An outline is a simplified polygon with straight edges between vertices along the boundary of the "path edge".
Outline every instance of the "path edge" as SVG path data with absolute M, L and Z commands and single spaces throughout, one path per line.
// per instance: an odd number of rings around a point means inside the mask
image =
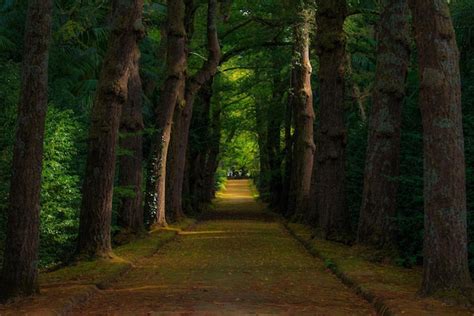
M 87 286 L 87 290 L 70 296 L 67 300 L 67 302 L 61 306 L 50 310 L 52 315 L 68 315 L 72 310 L 80 305 L 88 302 L 102 291 L 109 288 L 123 276 L 133 269 L 134 265 L 133 262 L 131 262 L 111 276 L 109 276 L 104 279 L 94 282 Z M 197 220 L 193 219 L 188 225 L 179 230 L 175 231 L 174 235 L 167 240 L 159 244 L 153 252 L 146 255 L 140 258 L 148 258 L 153 256 L 167 244 L 176 240 L 179 236 L 181 231 L 185 231 L 193 228 L 197 224 Z
M 371 291 L 363 287 L 341 270 L 338 266 L 332 259 L 323 255 L 317 248 L 312 245 L 311 240 L 306 239 L 296 233 L 290 226 L 288 221 L 280 218 L 280 222 L 286 231 L 304 247 L 313 257 L 318 258 L 324 261 L 328 261 L 331 260 L 332 264 L 326 266 L 343 284 L 369 303 L 374 307 L 378 315 L 383 316 L 393 316 L 398 315 L 386 304 L 384 299 Z

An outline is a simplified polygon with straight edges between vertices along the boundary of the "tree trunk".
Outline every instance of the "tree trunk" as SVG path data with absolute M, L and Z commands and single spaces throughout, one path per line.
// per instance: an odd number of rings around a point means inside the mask
M 212 89 L 213 79 L 210 79 L 199 92 L 199 106 L 193 118 L 191 126 L 192 136 L 193 142 L 190 142 L 189 151 L 189 158 L 187 162 L 187 171 L 189 171 L 189 186 L 190 188 L 189 197 L 191 201 L 191 209 L 198 212 L 202 210 L 202 206 L 206 201 L 205 183 L 206 173 L 206 162 L 210 153 L 211 143 L 210 138 L 211 134 L 210 117 L 212 94 Z
M 282 186 L 282 191 L 281 204 L 283 208 L 281 211 L 283 215 L 288 215 L 290 207 L 290 201 L 293 195 L 291 192 L 291 184 L 293 165 L 293 136 L 292 132 L 293 120 L 293 91 L 294 75 L 294 71 L 291 71 L 290 94 L 289 92 L 285 113 L 285 133 L 284 168 Z
M 324 238 L 332 240 L 346 240 L 350 222 L 348 211 L 345 204 L 345 159 L 346 133 L 344 119 L 344 101 L 345 49 L 346 41 L 343 27 L 347 12 L 346 0 L 318 0 L 317 20 L 318 32 L 317 50 L 320 66 L 319 70 L 320 90 L 319 122 L 316 139 L 315 172 L 314 188 L 316 204 L 316 213 L 319 217 L 319 224 Z
M 39 221 L 44 131 L 48 100 L 47 96 L 48 84 L 48 61 L 51 32 L 52 10 L 52 0 L 30 0 L 28 8 L 24 38 L 24 53 L 22 67 L 21 93 L 18 109 L 18 124 L 13 155 L 12 174 L 10 188 L 7 231 L 3 264 L 0 286 L 0 300 L 4 300 L 18 296 L 25 296 L 39 293 L 38 276 Z
M 419 0 L 411 2 L 416 42 L 418 50 L 420 79 L 420 104 L 424 135 L 424 201 L 425 215 L 424 260 L 422 290 L 423 294 L 432 294 L 439 290 L 459 291 L 472 286 L 468 267 L 466 213 L 466 194 L 464 144 L 461 102 L 461 89 L 458 48 L 448 6 L 445 1 Z
M 165 198 L 167 177 L 167 159 L 174 113 L 180 91 L 183 89 L 187 64 L 186 34 L 184 17 L 185 15 L 185 6 L 183 0 L 169 1 L 168 9 L 167 48 L 167 77 L 164 84 L 159 104 L 156 111 L 156 133 L 152 145 L 151 157 L 149 161 L 147 182 L 146 189 L 145 206 L 147 214 L 153 214 L 149 224 L 152 226 L 166 226 Z
M 313 108 L 313 96 L 311 86 L 311 76 L 312 70 L 309 52 L 310 48 L 310 22 L 312 15 L 309 9 L 301 7 L 299 15 L 299 22 L 295 28 L 295 45 L 294 68 L 295 76 L 293 105 L 295 109 L 295 126 L 296 134 L 294 152 L 295 174 L 295 214 L 302 217 L 306 212 L 309 200 L 311 180 L 315 147 L 313 137 L 313 127 L 315 115 Z
M 116 151 L 121 111 L 127 100 L 129 69 L 134 56 L 137 39 L 143 36 L 144 31 L 141 22 L 143 4 L 142 0 L 117 1 L 114 4 L 113 28 L 109 38 L 108 47 L 104 60 L 91 118 L 92 123 L 89 133 L 89 143 L 85 177 L 83 185 L 83 193 L 80 217 L 80 222 L 77 254 L 92 257 L 108 257 L 111 251 L 111 238 L 110 234 L 112 209 L 112 199 L 114 182 L 116 158 Z
M 267 108 L 267 118 L 268 122 L 267 127 L 267 139 L 266 143 L 269 156 L 269 164 L 270 168 L 269 177 L 269 198 L 270 208 L 277 209 L 281 208 L 282 174 L 281 130 L 284 107 L 282 102 L 284 87 L 282 87 L 283 83 L 280 77 L 280 73 L 278 72 L 273 75 L 273 86 L 272 105 Z M 282 67 L 278 62 L 277 58 L 274 56 L 273 64 L 276 70 Z
M 217 0 L 209 0 L 208 5 L 207 30 L 208 58 L 196 75 L 187 79 L 184 96 L 184 106 L 179 108 L 176 114 L 175 125 L 173 129 L 171 157 L 169 157 L 168 170 L 174 172 L 173 179 L 168 184 L 169 193 L 167 196 L 167 209 L 171 212 L 173 220 L 178 220 L 183 216 L 182 203 L 183 182 L 189 131 L 192 117 L 194 100 L 197 93 L 203 85 L 215 75 L 219 64 L 221 55 L 216 23 L 217 7 Z
M 215 184 L 216 180 L 215 176 L 218 168 L 219 162 L 220 145 L 221 133 L 221 112 L 222 112 L 220 100 L 216 101 L 218 102 L 214 102 L 215 107 L 212 109 L 211 120 L 210 150 L 206 161 L 205 170 L 205 174 L 204 187 L 205 189 L 204 202 L 208 203 L 211 202 L 215 195 Z
M 143 170 L 142 166 L 143 156 L 143 134 L 144 127 L 142 111 L 142 85 L 139 71 L 140 53 L 138 45 L 136 45 L 133 60 L 130 69 L 130 75 L 128 83 L 128 99 L 123 109 L 120 126 L 120 139 L 119 146 L 124 152 L 119 159 L 119 186 L 133 191 L 133 196 L 126 196 L 121 199 L 118 214 L 119 212 L 118 225 L 127 232 L 138 233 L 144 230 L 144 221 L 142 199 L 142 192 Z
M 394 218 L 396 214 L 398 181 L 400 161 L 401 111 L 405 96 L 405 86 L 410 56 L 409 21 L 408 5 L 406 0 L 385 0 L 384 6 L 378 26 L 378 45 L 376 75 L 373 96 L 373 104 L 370 117 L 368 143 L 365 170 L 364 188 L 358 230 L 358 242 L 381 249 L 394 250 Z
M 268 102 L 265 98 L 261 98 L 256 100 L 255 115 L 257 138 L 259 157 L 259 177 L 257 185 L 260 193 L 260 197 L 263 201 L 268 202 L 269 182 L 269 174 L 271 173 L 269 148 L 267 144 L 268 140 L 268 130 L 269 132 L 268 123 Z

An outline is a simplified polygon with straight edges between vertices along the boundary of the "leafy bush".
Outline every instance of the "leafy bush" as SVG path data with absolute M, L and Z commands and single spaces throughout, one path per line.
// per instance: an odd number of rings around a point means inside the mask
M 80 204 L 80 183 L 79 170 L 74 170 L 75 160 L 78 156 L 78 142 L 82 134 L 81 126 L 74 118 L 72 110 L 59 110 L 54 106 L 49 108 L 46 125 L 43 171 L 41 214 L 41 229 L 40 233 L 41 239 L 40 256 L 41 264 L 46 265 L 65 258 L 73 249 L 78 227 L 78 212 Z

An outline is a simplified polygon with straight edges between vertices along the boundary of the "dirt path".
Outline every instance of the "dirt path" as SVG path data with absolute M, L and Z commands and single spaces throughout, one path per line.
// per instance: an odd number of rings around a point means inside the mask
M 326 270 L 323 263 L 310 256 L 270 215 L 263 213 L 263 206 L 253 199 L 247 181 L 229 181 L 226 191 L 221 193 L 213 211 L 208 213 L 203 220 L 191 231 L 180 234 L 179 238 L 163 247 L 155 256 L 144 260 L 116 283 L 111 289 L 102 292 L 85 306 L 75 309 L 72 314 L 87 314 L 110 315 L 120 314 L 159 315 L 281 314 L 336 315 L 374 315 L 373 309 L 364 301 L 350 291 Z

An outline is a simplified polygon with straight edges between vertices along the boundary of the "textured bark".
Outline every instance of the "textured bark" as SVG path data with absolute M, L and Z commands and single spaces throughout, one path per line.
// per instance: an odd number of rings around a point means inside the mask
M 424 152 L 424 198 L 425 218 L 424 257 L 422 293 L 431 294 L 439 290 L 462 290 L 472 285 L 468 267 L 466 215 L 466 195 L 464 141 L 462 125 L 461 89 L 458 48 L 448 6 L 445 1 L 427 0 L 411 1 L 415 34 L 419 57 L 420 85 L 420 106 L 422 115 Z
M 299 216 L 303 216 L 307 210 L 310 195 L 311 179 L 315 147 L 313 137 L 313 127 L 315 115 L 313 108 L 313 96 L 311 86 L 311 76 L 312 70 L 309 53 L 310 49 L 310 21 L 312 17 L 309 9 L 301 8 L 299 15 L 299 22 L 295 27 L 294 35 L 295 37 L 294 77 L 294 94 L 293 105 L 295 109 L 295 126 L 296 134 L 294 147 L 295 181 L 294 191 L 295 193 L 295 213 Z
M 187 166 L 186 170 L 189 177 L 189 190 L 188 194 L 191 206 L 189 210 L 198 212 L 202 210 L 202 205 L 206 203 L 206 190 L 205 186 L 206 174 L 206 168 L 207 160 L 209 156 L 211 148 L 211 116 L 211 110 L 212 90 L 213 78 L 203 86 L 199 93 L 199 106 L 195 110 L 191 126 L 191 131 L 193 142 L 190 142 L 189 151 L 189 157 L 187 161 Z
M 290 207 L 290 199 L 292 199 L 291 188 L 291 184 L 293 165 L 293 137 L 292 133 L 293 121 L 293 108 L 292 103 L 293 97 L 293 93 L 290 91 L 288 98 L 287 104 L 286 104 L 284 128 L 285 132 L 284 141 L 285 139 L 284 160 L 284 167 L 282 185 L 282 191 L 281 204 L 284 209 L 281 210 L 282 214 L 288 215 Z M 294 80 L 293 79 L 294 70 L 291 73 L 291 81 L 290 87 L 291 91 Z
M 52 0 L 33 0 L 29 1 L 24 38 L 24 51 L 22 67 L 21 92 L 18 110 L 18 124 L 13 155 L 12 174 L 10 188 L 7 230 L 3 266 L 0 283 L 0 300 L 5 300 L 12 297 L 32 295 L 39 292 L 38 277 L 38 267 L 39 221 L 44 132 L 47 107 L 48 62 L 52 15 Z
M 269 181 L 268 185 L 269 193 L 269 199 L 270 207 L 276 210 L 281 208 L 282 186 L 282 161 L 281 138 L 281 129 L 283 118 L 284 105 L 282 101 L 284 89 L 282 79 L 281 81 L 279 71 L 273 77 L 273 88 L 272 105 L 267 108 L 267 139 L 266 143 L 270 170 L 269 171 Z M 278 63 L 278 59 L 274 56 L 273 65 L 275 69 L 280 69 L 282 66 Z
M 167 195 L 167 209 L 170 213 L 170 217 L 174 220 L 178 220 L 183 216 L 182 201 L 183 183 L 189 132 L 192 117 L 194 100 L 197 93 L 205 83 L 213 77 L 217 71 L 221 55 L 216 23 L 217 8 L 217 4 L 216 0 L 208 0 L 207 31 L 208 58 L 200 70 L 193 76 L 187 79 L 184 94 L 184 103 L 182 107 L 178 107 L 175 116 L 171 145 L 170 158 L 169 156 L 168 171 L 173 173 L 172 180 L 167 183 L 167 187 L 169 191 Z
M 108 48 L 104 60 L 92 112 L 88 151 L 81 209 L 77 255 L 81 256 L 102 257 L 108 257 L 111 251 L 111 238 L 110 234 L 112 209 L 112 198 L 114 182 L 119 125 L 122 107 L 126 104 L 128 87 L 129 69 L 134 56 L 137 39 L 142 37 L 144 32 L 141 20 L 143 5 L 143 0 L 118 1 L 114 2 L 113 25 L 108 44 Z
M 267 143 L 268 139 L 268 127 L 267 114 L 268 102 L 265 98 L 264 100 L 261 99 L 256 101 L 255 112 L 256 128 L 257 134 L 257 138 L 259 157 L 259 173 L 258 189 L 260 193 L 260 197 L 263 201 L 268 202 L 269 182 L 269 175 L 271 171 L 270 166 L 270 161 Z
M 346 132 L 344 120 L 344 88 L 346 36 L 343 29 L 344 22 L 347 14 L 347 5 L 345 0 L 319 0 L 316 20 L 318 28 L 317 52 L 320 65 L 319 71 L 320 89 L 319 126 L 317 130 L 316 143 L 314 192 L 316 204 L 316 211 L 311 212 L 319 215 L 319 224 L 324 238 L 332 240 L 346 239 L 349 228 L 349 214 L 345 204 L 345 160 Z
M 133 191 L 134 195 L 123 197 L 120 201 L 118 222 L 119 226 L 127 232 L 138 233 L 144 230 L 143 202 L 142 195 L 143 170 L 142 166 L 143 158 L 143 133 L 144 127 L 142 111 L 142 85 L 139 70 L 140 54 L 138 45 L 136 45 L 133 60 L 130 69 L 130 75 L 128 83 L 128 99 L 122 111 L 120 126 L 120 139 L 119 146 L 125 153 L 119 159 L 119 186 L 126 188 Z
M 407 0 L 385 0 L 384 6 L 378 26 L 378 44 L 376 74 L 373 96 L 373 104 L 370 117 L 368 143 L 365 169 L 364 188 L 358 230 L 358 242 L 378 248 L 390 250 L 394 248 L 394 218 L 396 214 L 398 181 L 400 162 L 401 111 L 405 96 L 405 86 L 410 55 L 409 22 L 409 12 Z
M 145 208 L 147 214 L 153 214 L 149 224 L 157 226 L 166 226 L 165 198 L 166 194 L 167 170 L 166 171 L 168 151 L 170 142 L 173 119 L 173 114 L 178 101 L 178 97 L 184 86 L 185 80 L 185 73 L 187 64 L 186 33 L 184 15 L 185 17 L 185 5 L 183 0 L 169 1 L 168 9 L 167 48 L 167 77 L 164 84 L 159 104 L 156 111 L 156 134 L 153 141 L 151 155 L 149 161 L 146 191 Z
M 210 150 L 207 158 L 205 167 L 204 171 L 205 175 L 204 185 L 205 193 L 204 198 L 204 202 L 209 203 L 214 197 L 216 192 L 215 187 L 216 177 L 215 179 L 216 172 L 218 168 L 219 162 L 220 145 L 221 133 L 221 114 L 222 110 L 220 100 L 214 103 L 214 108 L 212 109 L 211 120 Z

